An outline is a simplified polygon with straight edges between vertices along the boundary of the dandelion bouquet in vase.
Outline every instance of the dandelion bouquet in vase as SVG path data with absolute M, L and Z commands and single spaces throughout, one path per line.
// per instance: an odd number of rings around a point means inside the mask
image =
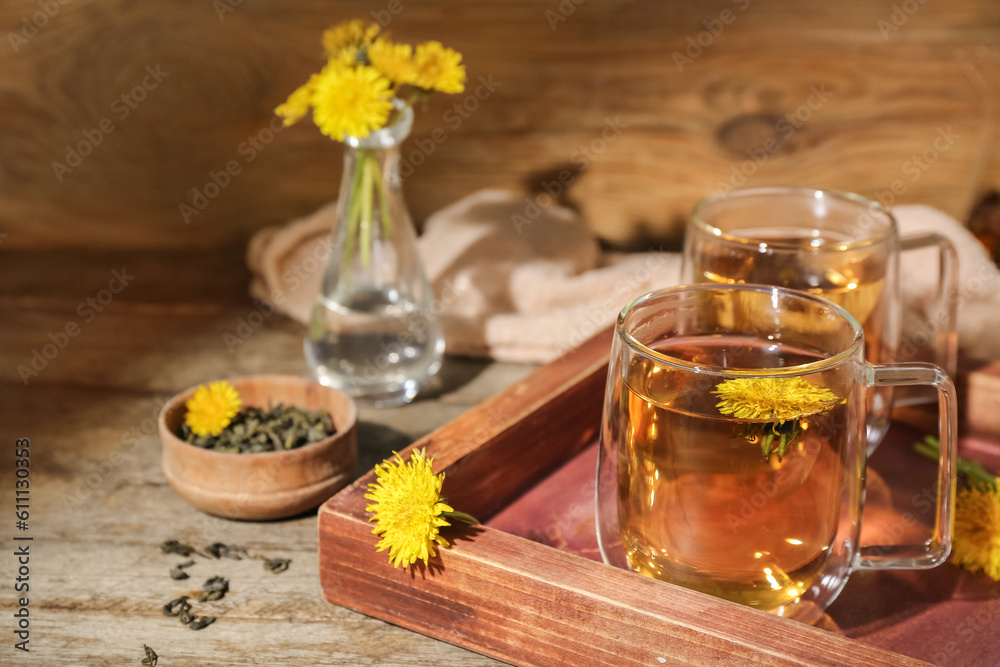
M 400 144 L 406 139 L 413 121 L 413 105 L 434 92 L 461 93 L 467 77 L 461 54 L 434 41 L 413 45 L 393 42 L 376 25 L 355 19 L 326 30 L 322 40 L 328 62 L 274 110 L 288 126 L 310 114 L 323 135 L 345 144 L 345 157 L 333 239 L 333 250 L 311 318 L 305 345 L 306 358 L 319 381 L 384 407 L 408 402 L 440 367 L 445 344 L 433 310 L 430 289 L 415 246 L 415 236 L 403 196 L 399 165 Z

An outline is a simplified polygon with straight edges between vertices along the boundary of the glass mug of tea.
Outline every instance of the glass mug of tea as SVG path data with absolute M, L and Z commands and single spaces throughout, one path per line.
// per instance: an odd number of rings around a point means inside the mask
M 694 207 L 687 225 L 681 283 L 708 282 L 727 284 L 756 283 L 797 289 L 820 295 L 847 309 L 863 325 L 867 360 L 876 364 L 916 360 L 909 356 L 900 360 L 902 305 L 899 282 L 899 251 L 935 246 L 939 249 L 941 285 L 928 325 L 934 333 L 934 354 L 929 356 L 953 376 L 957 361 L 956 306 L 957 256 L 953 246 L 940 234 L 927 234 L 899 239 L 895 218 L 887 208 L 856 195 L 805 188 L 779 187 L 738 190 L 705 198 Z M 870 395 L 867 439 L 870 451 L 880 442 L 888 427 L 893 398 L 891 387 L 878 387 Z M 920 402 L 921 393 L 909 392 L 904 402 Z
M 872 365 L 864 359 L 864 332 L 855 318 L 839 305 L 807 293 L 770 286 L 698 284 L 662 290 L 640 297 L 622 309 L 616 323 L 605 399 L 597 475 L 597 526 L 600 551 L 606 563 L 709 594 L 810 623 L 838 594 L 853 568 L 931 568 L 949 555 L 956 472 L 955 389 L 941 368 L 927 363 Z M 939 394 L 941 452 L 934 529 L 926 544 L 859 546 L 866 468 L 866 395 L 872 388 L 930 384 Z

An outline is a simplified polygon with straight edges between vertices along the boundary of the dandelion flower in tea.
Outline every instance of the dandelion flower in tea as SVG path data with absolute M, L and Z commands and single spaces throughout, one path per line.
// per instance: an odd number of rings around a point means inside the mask
M 809 416 L 827 412 L 843 400 L 828 388 L 818 386 L 799 377 L 784 378 L 737 378 L 722 382 L 711 392 L 720 399 L 716 406 L 723 415 L 730 415 L 741 420 L 749 420 L 737 434 L 753 442 L 760 442 L 763 457 L 767 458 L 773 453 L 777 453 L 779 460 L 784 457 L 790 445 L 801 436 L 804 430 L 803 419 Z
M 840 520 L 839 496 L 850 467 L 845 455 L 858 433 L 838 426 L 851 417 L 851 407 L 833 394 L 846 395 L 834 373 L 812 374 L 813 386 L 793 382 L 794 375 L 762 382 L 750 374 L 719 377 L 702 390 L 696 373 L 687 374 L 643 355 L 637 355 L 623 365 L 622 380 L 615 390 L 616 407 L 608 422 L 609 442 L 616 442 L 617 498 L 606 503 L 617 506 L 619 533 L 628 567 L 642 574 L 760 609 L 790 608 L 820 582 L 835 554 L 833 547 Z M 652 348 L 659 354 L 706 368 L 725 368 L 736 358 L 747 368 L 799 367 L 825 358 L 816 353 L 753 338 L 711 336 L 668 339 Z M 780 430 L 801 427 L 796 443 L 786 434 L 787 457 L 780 461 L 769 453 L 781 445 Z M 769 436 L 765 458 L 759 440 Z

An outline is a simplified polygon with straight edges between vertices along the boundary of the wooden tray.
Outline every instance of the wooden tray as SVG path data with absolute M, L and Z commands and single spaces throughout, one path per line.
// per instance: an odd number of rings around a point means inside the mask
M 930 571 L 855 572 L 841 595 L 815 628 L 602 564 L 596 549 L 593 514 L 596 447 L 611 336 L 607 331 L 412 445 L 435 457 L 435 469 L 447 472 L 443 490 L 451 505 L 487 521 L 485 526 L 446 532 L 453 543 L 425 568 L 393 569 L 384 553 L 377 553 L 363 494 L 375 475 L 372 471 L 328 501 L 319 511 L 320 577 L 325 597 L 332 602 L 451 643 L 517 664 L 558 665 L 760 664 L 915 665 L 926 659 L 945 664 L 995 664 L 1000 650 L 1000 587 L 984 576 L 973 576 L 949 564 Z M 927 530 L 917 508 L 922 485 L 933 483 L 934 463 L 916 460 L 909 445 L 924 432 L 911 426 L 895 425 L 869 464 L 881 475 L 871 475 L 863 545 L 888 532 Z M 987 438 L 965 442 L 991 464 L 1000 463 L 999 448 Z M 917 522 L 899 520 L 908 510 Z M 926 415 L 915 413 L 918 424 Z

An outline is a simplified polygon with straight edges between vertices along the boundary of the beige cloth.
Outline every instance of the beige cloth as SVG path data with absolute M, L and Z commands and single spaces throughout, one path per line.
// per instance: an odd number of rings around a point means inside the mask
M 681 259 L 678 253 L 654 252 L 627 254 L 602 251 L 595 237 L 575 212 L 557 205 L 539 208 L 532 199 L 505 191 L 483 189 L 429 216 L 417 245 L 433 289 L 449 353 L 520 362 L 543 362 L 553 359 L 611 323 L 621 307 L 637 295 L 679 283 Z M 331 203 L 312 215 L 282 227 L 260 230 L 251 240 L 247 259 L 254 276 L 251 292 L 256 298 L 270 300 L 277 309 L 303 323 L 307 322 L 329 251 L 329 231 L 334 222 L 335 206 Z M 970 356 L 1000 357 L 1000 284 L 1000 273 L 976 240 L 956 220 L 928 206 L 902 206 L 894 208 L 903 235 L 928 231 L 941 232 L 956 244 L 959 254 L 960 344 Z M 930 249 L 904 253 L 902 270 L 907 322 L 920 322 L 920 313 L 929 309 L 937 286 L 936 256 Z

